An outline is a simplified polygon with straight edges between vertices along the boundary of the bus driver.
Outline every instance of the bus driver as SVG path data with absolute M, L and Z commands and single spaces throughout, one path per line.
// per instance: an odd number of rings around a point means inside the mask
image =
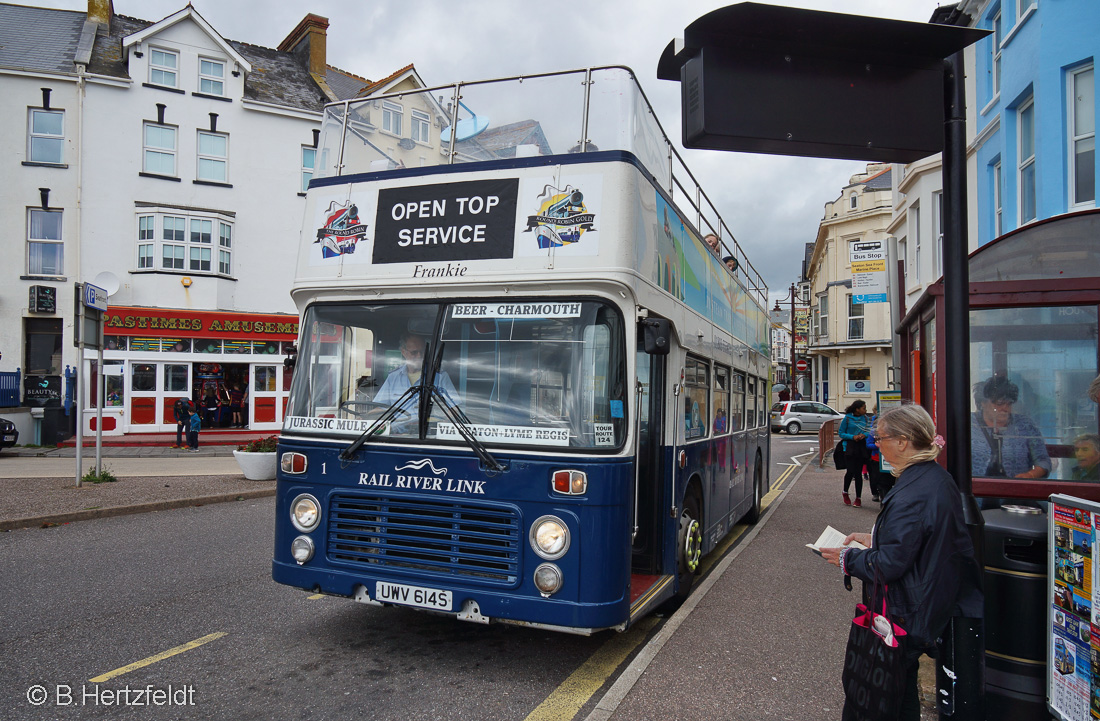
M 373 400 L 377 404 L 388 406 L 396 401 L 411 387 L 420 383 L 422 372 L 424 351 L 427 344 L 422 337 L 405 332 L 401 337 L 399 349 L 405 362 L 389 374 Z M 457 392 L 447 373 L 440 370 L 436 375 L 435 384 L 452 405 L 456 405 Z M 402 405 L 402 410 L 407 410 L 416 406 L 416 397 L 411 397 Z

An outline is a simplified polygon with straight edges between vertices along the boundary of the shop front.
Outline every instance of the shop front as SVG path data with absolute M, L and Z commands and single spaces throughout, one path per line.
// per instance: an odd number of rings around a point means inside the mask
M 291 379 L 291 370 L 284 367 L 288 349 L 297 339 L 298 317 L 290 315 L 120 307 L 110 306 L 105 316 L 104 385 L 103 434 L 110 435 L 133 433 L 173 432 L 176 428 L 173 407 L 177 399 L 192 400 L 202 417 L 204 429 L 244 427 L 254 430 L 277 430 L 281 427 Z M 94 398 L 99 389 L 95 380 L 95 360 L 85 360 L 85 370 L 93 382 L 86 384 L 84 434 L 95 434 L 97 422 Z

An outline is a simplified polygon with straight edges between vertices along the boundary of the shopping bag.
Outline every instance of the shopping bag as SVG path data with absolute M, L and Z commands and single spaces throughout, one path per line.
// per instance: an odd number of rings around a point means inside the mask
M 872 595 L 871 608 L 864 604 L 857 605 L 847 644 L 842 682 L 845 695 L 842 721 L 896 721 L 904 694 L 906 666 L 906 632 L 888 618 L 885 597 L 885 587 L 876 585 Z M 876 602 L 880 588 L 882 601 L 881 606 Z M 873 613 L 872 608 L 881 608 L 882 613 Z
M 837 470 L 846 470 L 846 460 L 844 448 L 844 440 L 839 440 L 833 452 L 834 465 Z

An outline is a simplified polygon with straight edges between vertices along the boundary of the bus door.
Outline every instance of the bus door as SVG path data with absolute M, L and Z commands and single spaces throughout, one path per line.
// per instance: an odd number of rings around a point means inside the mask
M 661 569 L 663 516 L 661 509 L 671 505 L 668 489 L 671 477 L 669 469 L 664 468 L 661 443 L 663 424 L 663 403 L 666 372 L 666 356 L 646 354 L 640 343 L 637 353 L 637 374 L 635 391 L 638 411 L 637 425 L 636 472 L 635 524 L 636 528 L 632 548 L 632 572 L 636 574 L 659 574 Z

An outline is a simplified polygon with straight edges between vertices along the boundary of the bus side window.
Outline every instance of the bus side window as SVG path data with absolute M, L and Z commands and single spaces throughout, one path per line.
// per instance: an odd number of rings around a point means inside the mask
M 725 434 L 731 430 L 732 420 L 729 409 L 730 393 L 730 370 L 722 366 L 716 365 L 714 371 L 714 415 L 713 428 L 716 435 Z
M 732 375 L 732 385 L 730 419 L 730 427 L 732 431 L 739 431 L 744 429 L 744 408 L 745 376 L 739 373 Z
M 685 438 L 690 439 L 703 438 L 709 435 L 709 416 L 707 406 L 709 387 L 709 366 L 703 361 L 690 357 L 686 359 L 685 368 L 684 416 L 685 420 Z

